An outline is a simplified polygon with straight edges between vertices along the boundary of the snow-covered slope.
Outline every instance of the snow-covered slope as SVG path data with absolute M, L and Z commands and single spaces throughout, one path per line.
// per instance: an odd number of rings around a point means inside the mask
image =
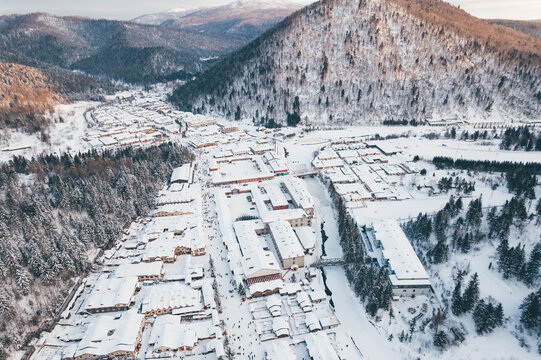
M 140 24 L 159 25 L 168 20 L 172 20 L 189 14 L 193 12 L 198 10 L 200 8 L 176 8 L 172 9 L 169 9 L 165 11 L 157 13 L 148 14 L 142 15 L 130 21 Z
M 229 4 L 219 6 L 194 9 L 173 9 L 160 13 L 141 16 L 132 21 L 137 23 L 160 24 L 166 27 L 178 29 L 191 30 L 219 37 L 226 36 L 240 41 L 239 47 L 249 42 L 295 11 L 303 6 L 298 2 L 287 0 L 238 0 Z
M 203 7 L 189 7 L 168 9 L 162 12 L 142 15 L 132 20 L 132 22 L 143 24 L 159 25 L 165 22 L 185 18 L 196 19 L 200 19 L 207 22 L 210 16 L 211 20 L 217 20 L 226 13 L 231 17 L 231 13 L 238 18 L 243 18 L 248 11 L 254 12 L 255 11 L 263 13 L 264 10 L 269 16 L 273 12 L 283 13 L 279 10 L 288 10 L 285 16 L 301 7 L 310 1 L 304 0 L 238 0 L 228 4 L 219 6 Z M 182 23 L 183 19 L 178 21 Z
M 301 120 L 307 123 L 378 123 L 385 120 L 486 117 L 505 119 L 539 118 L 541 114 L 541 40 L 499 25 L 492 25 L 444 2 L 433 0 L 326 0 L 309 6 L 280 23 L 276 27 L 174 93 L 171 100 L 181 108 L 202 113 L 213 113 L 238 118 L 247 118 L 266 125 L 295 123 Z

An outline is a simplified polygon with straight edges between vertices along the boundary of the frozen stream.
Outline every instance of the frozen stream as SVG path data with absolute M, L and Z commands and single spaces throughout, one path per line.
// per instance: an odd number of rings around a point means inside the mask
M 345 330 L 359 348 L 365 359 L 395 359 L 400 358 L 399 354 L 387 340 L 385 335 L 379 333 L 377 328 L 372 323 L 363 306 L 350 287 L 343 267 L 334 266 L 325 268 L 326 284 L 331 292 L 336 314 Z M 314 198 L 317 211 L 316 225 L 319 229 L 320 221 L 324 220 L 324 228 L 328 238 L 325 244 L 325 251 L 328 258 L 342 257 L 343 253 L 339 241 L 337 220 L 334 213 L 331 200 L 326 188 L 318 179 L 307 178 L 306 182 L 309 190 Z M 322 238 L 318 237 L 320 242 Z

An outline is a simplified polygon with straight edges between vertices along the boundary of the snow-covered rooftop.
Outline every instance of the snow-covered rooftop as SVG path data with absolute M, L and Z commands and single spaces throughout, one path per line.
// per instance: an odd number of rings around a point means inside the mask
M 262 222 L 258 220 L 249 220 L 247 221 L 238 221 L 233 223 L 233 227 L 243 256 L 242 255 L 241 261 L 244 273 L 247 278 L 263 276 L 273 274 L 280 273 L 280 268 L 276 259 L 272 252 L 264 250 L 255 231 L 258 229 L 262 230 L 264 227 Z
M 306 186 L 305 182 L 301 179 L 292 176 L 284 177 L 283 183 L 292 198 L 295 205 L 304 209 L 312 209 L 314 206 L 313 199 Z
M 284 194 L 280 188 L 278 184 L 274 183 L 267 185 L 264 187 L 270 200 L 273 207 L 288 207 L 288 202 Z
M 171 183 L 180 182 L 190 182 L 192 167 L 191 163 L 187 163 L 179 167 L 175 168 L 172 173 L 170 181 Z
M 315 246 L 316 236 L 312 227 L 306 226 L 299 226 L 301 227 L 296 227 L 293 229 L 299 240 L 302 246 L 305 250 L 309 250 L 314 249 Z
M 172 282 L 168 283 L 162 283 L 149 286 L 143 288 L 142 293 L 143 298 L 142 305 L 142 312 L 146 313 L 150 311 L 154 311 L 164 309 L 173 309 L 187 307 L 198 306 L 199 304 L 202 310 L 201 298 L 201 294 L 199 290 L 194 289 L 187 285 L 179 282 Z
M 310 333 L 305 336 L 305 341 L 307 345 L 307 349 L 310 355 L 311 359 L 316 360 L 340 360 L 330 341 L 326 333 L 324 332 L 318 332 L 316 333 Z
M 272 222 L 268 224 L 271 233 L 278 251 L 282 259 L 286 259 L 300 257 L 304 256 L 304 250 L 297 238 L 289 222 L 285 221 L 278 221 L 276 222 Z
M 138 342 L 144 316 L 133 311 L 129 311 L 122 314 L 120 318 L 115 315 L 100 315 L 92 318 L 76 351 L 75 357 L 86 355 L 103 356 L 119 351 L 130 352 L 134 352 Z
M 156 317 L 150 333 L 149 344 L 154 345 L 154 350 L 165 351 L 175 350 L 181 348 L 193 348 L 199 340 L 215 337 L 219 330 L 208 321 L 182 322 L 180 316 L 166 314 L 161 316 Z
M 149 263 L 125 264 L 119 265 L 114 274 L 118 278 L 127 278 L 135 276 L 141 277 L 142 276 L 159 276 L 162 274 L 163 262 L 153 262 Z
M 383 258 L 387 260 L 392 271 L 391 276 L 399 282 L 406 281 L 420 281 L 424 284 L 429 283 L 428 277 L 427 273 L 401 228 L 396 220 L 388 219 L 373 220 L 372 227 L 376 240 L 381 243 Z
M 121 278 L 113 278 L 109 279 L 102 276 L 97 280 L 84 306 L 84 310 L 90 310 L 117 306 L 122 305 L 129 305 L 132 299 L 138 280 L 136 276 Z

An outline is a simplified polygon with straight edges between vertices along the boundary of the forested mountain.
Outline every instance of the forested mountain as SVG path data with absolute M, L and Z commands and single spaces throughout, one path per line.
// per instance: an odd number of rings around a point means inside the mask
M 47 323 L 52 323 L 69 291 L 81 275 L 90 269 L 93 258 L 99 248 L 110 248 L 120 236 L 123 224 L 131 221 L 137 216 L 146 215 L 153 205 L 156 194 L 168 177 L 172 168 L 192 159 L 192 154 L 185 148 L 172 144 L 165 144 L 160 146 L 140 150 L 126 149 L 100 155 L 88 153 L 73 157 L 65 154 L 60 157 L 49 155 L 30 161 L 22 157 L 15 157 L 11 163 L 0 166 L 0 240 L 0 359 L 4 359 Z
M 29 133 L 42 132 L 42 138 L 47 136 L 46 130 L 50 122 L 44 114 L 52 113 L 56 104 L 63 102 L 82 99 L 100 99 L 103 92 L 111 91 L 115 88 L 107 83 L 94 80 L 87 76 L 52 66 L 42 66 L 38 68 L 11 63 L 0 62 L 0 129 L 11 128 L 23 129 Z
M 221 61 L 197 79 L 176 90 L 170 99 L 182 109 L 203 113 L 215 113 L 239 119 L 248 118 L 261 125 L 295 124 L 301 120 L 307 123 L 377 123 L 387 120 L 423 120 L 433 118 L 474 118 L 489 117 L 511 119 L 533 118 L 541 116 L 541 40 L 503 26 L 490 24 L 444 2 L 435 0 L 322 0 L 295 13 L 242 49 Z
M 63 101 L 62 96 L 57 93 L 53 83 L 45 73 L 36 69 L 16 64 L 4 63 L 0 63 L 0 128 L 19 128 L 26 127 L 30 133 L 40 130 L 46 125 L 47 121 L 42 114 L 53 111 L 53 106 L 58 103 Z
M 17 63 L 28 65 L 39 63 L 58 66 L 66 69 L 81 70 L 94 75 L 102 75 L 117 79 L 137 82 L 150 81 L 154 78 L 183 70 L 191 72 L 199 71 L 205 64 L 199 58 L 225 54 L 238 47 L 234 41 L 225 36 L 208 35 L 200 32 L 163 26 L 144 25 L 121 21 L 99 20 L 77 17 L 61 17 L 40 13 L 5 16 L 0 17 L 0 57 L 17 59 Z
M 510 20 L 500 19 L 492 19 L 487 21 L 493 24 L 497 24 L 511 28 L 537 38 L 541 38 L 541 20 L 531 21 Z

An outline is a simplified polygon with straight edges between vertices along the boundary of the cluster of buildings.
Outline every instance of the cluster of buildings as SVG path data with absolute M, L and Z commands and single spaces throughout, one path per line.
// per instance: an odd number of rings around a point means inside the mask
M 84 140 L 88 142 L 91 148 L 99 151 L 122 148 L 128 146 L 143 146 L 156 145 L 168 141 L 173 137 L 181 132 L 180 119 L 184 113 L 173 110 L 161 100 L 156 99 L 141 103 L 113 103 L 100 106 L 90 112 L 89 116 L 95 125 L 86 135 Z
M 192 163 L 174 170 L 170 182 L 161 192 L 156 203 L 156 209 L 146 218 L 136 219 L 124 232 L 123 240 L 116 247 L 104 252 L 100 259 L 100 267 L 80 284 L 76 294 L 60 320 L 48 336 L 41 341 L 33 355 L 32 359 L 130 359 L 212 354 L 215 359 L 224 356 L 223 335 L 211 280 L 209 276 L 209 260 L 206 251 L 207 237 L 202 218 L 200 185 L 192 183 L 193 169 Z
M 314 255 L 318 229 L 314 225 L 315 209 L 314 200 L 304 180 L 294 175 L 284 155 L 284 150 L 278 142 L 269 140 L 263 132 L 247 133 L 233 144 L 217 141 L 215 146 L 202 150 L 209 166 L 210 185 L 214 185 L 214 195 L 221 238 L 227 249 L 227 259 L 235 284 L 241 284 L 259 340 L 265 344 L 265 359 L 297 359 L 299 355 L 290 344 L 291 340 L 305 348 L 307 358 L 318 359 L 339 359 L 338 351 L 329 337 L 340 325 L 324 291 L 310 283 L 316 275 L 316 268 L 310 268 L 310 264 L 319 258 Z
M 303 180 L 290 176 L 284 176 L 270 181 L 216 188 L 220 223 L 230 258 L 234 271 L 242 282 L 247 284 L 248 297 L 256 297 L 278 292 L 283 285 L 282 272 L 291 270 L 295 271 L 305 266 L 305 257 L 313 252 L 315 244 L 315 234 L 311 226 L 314 213 L 313 200 Z
M 365 141 L 352 139 L 346 142 L 334 143 L 320 151 L 311 164 L 318 170 L 333 184 L 334 188 L 346 203 L 347 208 L 357 208 L 366 207 L 366 202 L 388 200 L 404 200 L 412 197 L 399 186 L 404 177 L 420 172 L 415 162 L 407 161 L 399 154 L 399 150 L 393 146 L 381 141 Z
M 375 264 L 388 270 L 390 283 L 395 296 L 429 295 L 432 291 L 428 275 L 397 221 L 393 219 L 375 219 L 371 220 L 359 219 L 352 213 L 357 209 L 366 207 L 375 201 L 392 201 L 409 199 L 410 195 L 403 191 L 403 187 L 399 186 L 402 178 L 406 176 L 413 176 L 419 171 L 417 165 L 411 161 L 407 161 L 400 155 L 400 151 L 394 146 L 382 141 L 367 141 L 348 139 L 333 144 L 321 150 L 313 162 L 314 166 L 318 165 L 321 173 L 332 185 L 334 189 L 344 202 L 352 218 L 356 220 L 359 226 L 365 253 Z

